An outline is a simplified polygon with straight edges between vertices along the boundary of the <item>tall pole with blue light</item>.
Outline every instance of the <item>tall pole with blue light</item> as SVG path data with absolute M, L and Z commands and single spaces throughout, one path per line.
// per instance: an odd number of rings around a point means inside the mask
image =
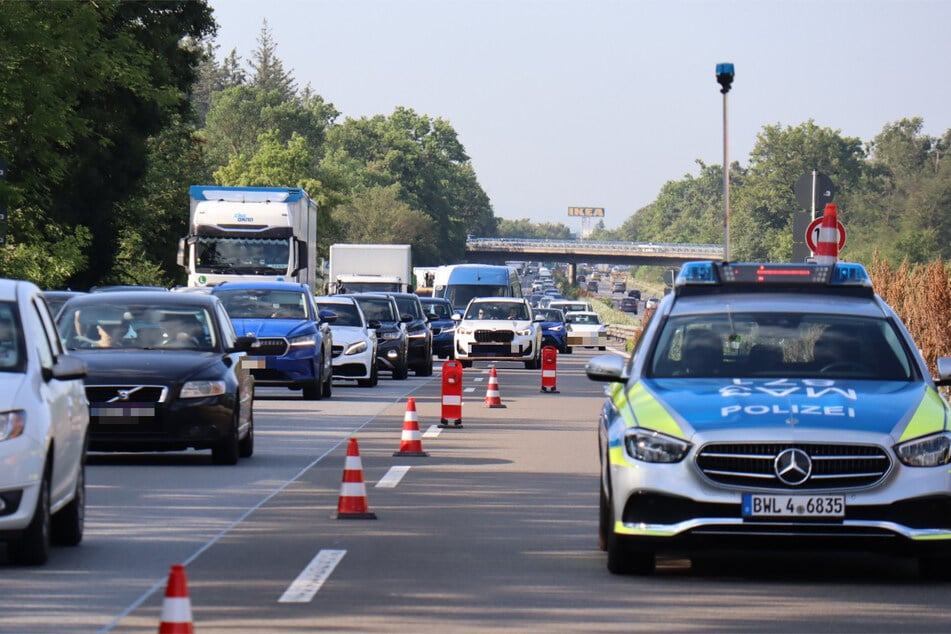
M 734 77 L 734 65 L 730 63 L 721 63 L 716 65 L 716 78 L 721 87 L 720 91 L 723 96 L 723 198 L 725 221 L 725 235 L 723 261 L 729 261 L 729 219 L 730 213 L 729 184 L 730 180 L 728 130 L 728 96 Z

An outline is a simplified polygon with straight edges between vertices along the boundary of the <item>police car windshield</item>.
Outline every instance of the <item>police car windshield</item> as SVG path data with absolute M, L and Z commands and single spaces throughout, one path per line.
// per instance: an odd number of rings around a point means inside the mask
M 914 379 L 915 371 L 911 359 L 892 323 L 882 318 L 825 314 L 785 313 L 719 313 L 671 317 L 664 326 L 646 369 L 647 375 L 656 378 L 691 377 L 748 378 L 810 378 L 907 381 Z

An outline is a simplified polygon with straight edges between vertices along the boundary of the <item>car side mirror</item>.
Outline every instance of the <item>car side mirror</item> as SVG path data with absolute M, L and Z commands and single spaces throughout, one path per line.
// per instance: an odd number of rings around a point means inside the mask
M 331 324 L 336 322 L 337 318 L 337 314 L 329 310 L 323 309 L 318 311 L 318 322 Z
M 42 374 L 45 381 L 49 381 L 53 379 L 60 380 L 71 380 L 84 378 L 87 374 L 86 366 L 81 359 L 66 354 L 60 356 L 51 368 L 43 368 Z
M 376 329 L 380 328 L 381 324 L 382 323 L 378 320 L 369 320 L 367 323 L 367 327 L 370 329 Z
M 257 339 L 254 335 L 244 335 L 236 337 L 233 347 L 228 349 L 228 352 L 246 352 L 251 350 L 252 346 L 256 343 Z

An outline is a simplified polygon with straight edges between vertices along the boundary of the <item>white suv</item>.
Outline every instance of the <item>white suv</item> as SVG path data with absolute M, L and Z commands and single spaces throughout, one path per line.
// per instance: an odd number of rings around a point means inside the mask
M 526 299 L 505 297 L 472 298 L 463 316 L 457 314 L 452 317 L 457 323 L 454 341 L 455 358 L 465 367 L 471 366 L 474 360 L 502 360 L 523 361 L 527 369 L 537 369 L 541 367 L 541 350 L 542 330 L 533 313 L 531 306 Z
M 85 508 L 85 459 L 89 410 L 84 388 L 85 367 L 83 362 L 65 353 L 41 291 L 33 283 L 0 279 L 0 538 L 8 543 L 7 551 L 10 562 L 27 565 L 38 565 L 47 562 L 51 541 L 65 545 L 76 545 L 82 540 Z

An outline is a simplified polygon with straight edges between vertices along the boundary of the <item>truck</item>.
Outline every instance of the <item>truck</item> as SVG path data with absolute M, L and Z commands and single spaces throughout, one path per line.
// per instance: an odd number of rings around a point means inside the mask
M 315 291 L 317 274 L 316 254 L 317 224 L 317 205 L 304 189 L 285 187 L 238 187 L 207 185 L 194 185 L 189 188 L 190 207 L 188 235 L 179 241 L 177 263 L 188 271 L 188 287 L 212 287 L 226 281 L 287 281 L 303 283 Z
M 328 293 L 379 292 L 413 292 L 411 256 L 411 244 L 345 244 L 339 243 L 329 246 L 329 260 Z

